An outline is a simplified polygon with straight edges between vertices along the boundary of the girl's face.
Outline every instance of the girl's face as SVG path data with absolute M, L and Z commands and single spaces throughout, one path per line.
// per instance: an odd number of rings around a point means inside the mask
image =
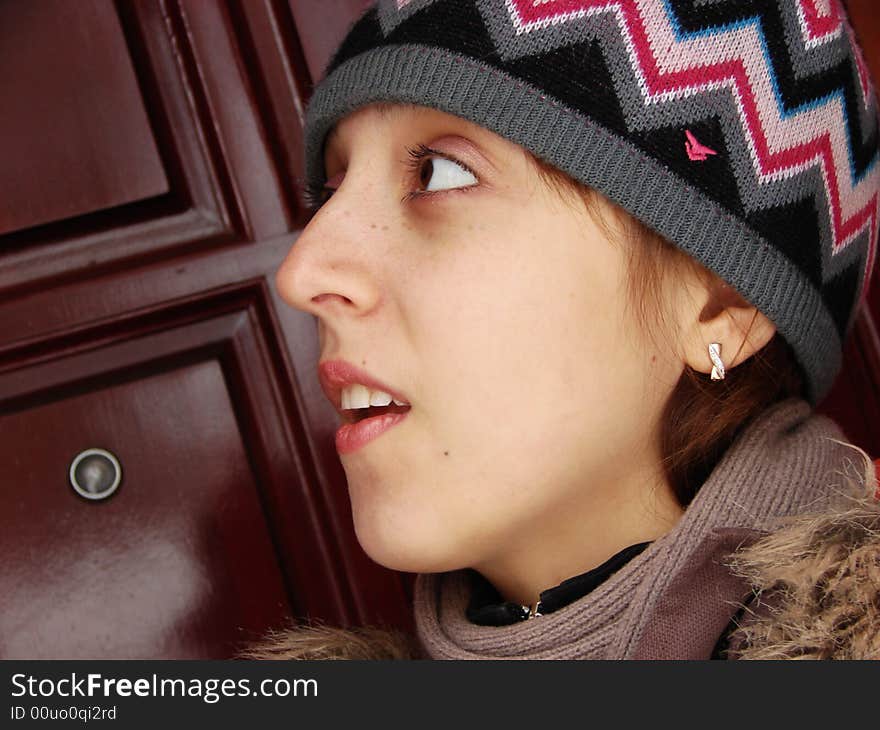
M 329 186 L 335 189 L 292 247 L 276 278 L 285 301 L 317 316 L 322 362 L 345 360 L 383 382 L 412 404 L 404 419 L 365 445 L 339 456 L 346 472 L 357 535 L 366 552 L 377 562 L 399 570 L 430 573 L 472 566 L 488 574 L 516 554 L 568 555 L 575 544 L 604 539 L 627 527 L 617 518 L 628 504 L 649 510 L 670 497 L 660 471 L 656 431 L 659 411 L 682 372 L 683 362 L 653 345 L 627 306 L 625 247 L 608 239 L 585 211 L 546 186 L 522 148 L 478 126 L 434 109 L 399 105 L 362 108 L 339 123 L 324 152 Z

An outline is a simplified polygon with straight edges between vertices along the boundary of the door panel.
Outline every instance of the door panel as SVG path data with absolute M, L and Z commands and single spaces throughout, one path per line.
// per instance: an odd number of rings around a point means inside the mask
M 297 185 L 302 109 L 312 81 L 303 57 L 299 25 L 283 1 L 207 2 L 200 0 L 91 0 L 87 3 L 29 0 L 2 4 L 2 34 L 31 47 L 13 62 L 0 64 L 0 86 L 14 73 L 42 80 L 39 88 L 28 88 L 12 119 L 17 131 L 40 128 L 39 113 L 72 97 L 74 123 L 59 124 L 53 143 L 72 157 L 57 161 L 48 146 L 43 157 L 23 149 L 20 159 L 37 165 L 17 198 L 0 199 L 0 293 L 0 456 L 8 466 L 0 480 L 0 548 L 7 556 L 0 568 L 0 657 L 224 657 L 248 640 L 292 621 L 319 619 L 335 625 L 380 624 L 412 627 L 405 579 L 369 561 L 354 537 L 344 478 L 333 444 L 336 416 L 317 388 L 315 320 L 282 303 L 274 286 L 274 274 L 306 220 Z M 94 446 L 114 452 L 123 464 L 123 484 L 105 502 L 89 502 L 72 491 L 67 470 L 75 454 Z M 75 26 L 69 44 L 58 40 L 58 24 Z M 0 184 L 13 191 L 17 184 L 4 166 Z M 77 56 L 83 32 L 95 47 Z M 60 44 L 62 69 L 55 68 L 54 44 Z M 317 7 L 308 22 L 320 23 Z
M 118 17 L 106 11 L 106 1 L 92 0 L 71 3 L 64 0 L 45 0 L 33 3 L 0 3 L 0 65 L 6 102 L 0 118 L 0 154 L 5 172 L 0 179 L 0 234 L 161 195 L 168 190 L 168 183 L 149 124 Z
M 251 639 L 290 613 L 282 573 L 272 546 L 257 482 L 252 475 L 220 361 L 208 359 L 153 371 L 152 376 L 126 378 L 119 372 L 56 388 L 46 403 L 47 391 L 31 394 L 27 408 L 0 417 L 0 460 L 18 466 L 16 481 L 0 491 L 0 511 L 4 516 L 4 560 L 0 562 L 0 585 L 6 587 L 0 621 L 0 652 L 7 658 L 159 657 L 169 655 L 184 657 L 228 656 L 237 640 Z M 105 502 L 90 502 L 74 492 L 68 480 L 69 463 L 83 448 L 109 446 L 122 465 L 123 483 Z M 65 380 L 60 371 L 85 365 L 60 359 L 37 369 L 54 381 Z M 87 355 L 95 367 L 120 356 L 99 351 Z

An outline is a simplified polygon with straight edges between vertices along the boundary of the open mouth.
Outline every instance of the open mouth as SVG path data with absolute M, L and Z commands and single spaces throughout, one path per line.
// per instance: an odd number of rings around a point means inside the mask
M 398 405 L 393 403 L 385 406 L 370 406 L 366 408 L 350 409 L 342 411 L 342 420 L 346 423 L 357 423 L 369 418 L 381 416 L 387 414 L 405 413 L 412 408 L 408 405 Z

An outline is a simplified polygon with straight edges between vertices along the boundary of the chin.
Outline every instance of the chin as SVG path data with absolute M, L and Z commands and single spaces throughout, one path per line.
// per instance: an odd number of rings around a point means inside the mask
M 403 572 L 420 573 L 444 572 L 464 567 L 461 561 L 456 561 L 451 553 L 450 535 L 427 528 L 422 520 L 410 520 L 405 524 L 395 520 L 381 518 L 375 514 L 367 515 L 359 515 L 355 512 L 354 519 L 355 531 L 358 541 L 365 552 L 373 561 L 389 569 Z

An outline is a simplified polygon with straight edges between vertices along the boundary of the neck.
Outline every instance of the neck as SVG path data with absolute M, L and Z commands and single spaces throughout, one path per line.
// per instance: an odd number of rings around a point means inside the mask
M 621 550 L 636 543 L 655 540 L 670 531 L 684 513 L 660 469 L 652 467 L 637 469 L 623 477 L 617 476 L 598 489 L 582 490 L 571 500 L 555 505 L 552 513 L 533 520 L 529 527 L 507 541 L 503 549 L 474 567 L 497 589 L 504 599 L 533 607 L 542 591 L 557 585 L 564 580 L 596 567 Z

